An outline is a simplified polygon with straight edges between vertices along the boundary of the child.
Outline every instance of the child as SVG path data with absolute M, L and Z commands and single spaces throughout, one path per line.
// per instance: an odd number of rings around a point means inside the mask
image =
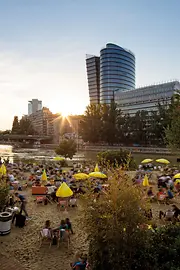
M 72 225 L 69 219 L 70 218 L 66 218 L 65 222 L 69 231 L 71 231 L 72 234 L 74 234 L 72 227 Z

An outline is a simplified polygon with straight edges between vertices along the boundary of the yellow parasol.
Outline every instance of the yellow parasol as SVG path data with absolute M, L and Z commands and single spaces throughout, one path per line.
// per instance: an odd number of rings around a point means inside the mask
M 178 173 L 174 176 L 174 180 L 175 179 L 179 178 L 180 180 L 180 173 Z
M 100 172 L 92 172 L 90 173 L 89 174 L 90 177 L 98 178 L 102 178 L 103 179 L 108 177 L 104 174 Z
M 59 156 L 57 156 L 52 159 L 55 161 L 60 161 L 64 160 L 64 158 Z
M 87 174 L 83 173 L 76 173 L 78 174 L 74 174 L 73 177 L 77 180 L 84 180 L 88 179 L 89 176 Z
M 170 162 L 166 159 L 157 159 L 156 162 L 164 164 L 169 164 Z
M 143 180 L 143 186 L 145 187 L 149 186 L 149 181 L 147 176 L 146 174 Z
M 142 164 L 149 163 L 150 163 L 154 160 L 150 159 L 143 159 L 145 160 L 141 161 Z
M 94 170 L 94 172 L 100 172 L 98 165 L 97 163 Z
M 176 179 L 175 184 L 176 184 L 180 183 L 180 179 Z
M 60 197 L 64 198 L 69 197 L 73 195 L 73 192 L 65 182 L 63 182 L 56 192 L 56 196 L 59 197 Z
M 3 163 L 1 166 L 1 171 L 2 175 L 6 175 L 7 169 L 6 171 L 6 167 Z
M 47 181 L 47 179 L 46 170 L 44 170 L 42 175 L 41 178 L 42 181 Z

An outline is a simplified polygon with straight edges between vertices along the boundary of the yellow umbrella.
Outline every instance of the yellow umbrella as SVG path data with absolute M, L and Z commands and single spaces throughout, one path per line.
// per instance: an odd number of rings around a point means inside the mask
M 76 173 L 78 174 L 74 174 L 73 177 L 77 180 L 84 180 L 88 179 L 89 176 L 87 174 L 83 173 Z
M 175 181 L 175 185 L 176 184 L 180 183 L 180 179 L 178 179 Z
M 47 181 L 47 179 L 46 170 L 44 170 L 42 175 L 41 178 L 42 181 Z
M 100 172 L 98 165 L 97 163 L 94 170 L 94 172 Z
M 3 164 L 2 163 L 1 170 L 2 175 L 6 175 L 7 169 L 6 171 L 6 166 Z
M 52 159 L 55 161 L 60 161 L 64 160 L 64 158 L 59 156 L 57 156 Z
M 90 178 L 91 177 L 98 178 L 103 178 L 101 179 L 106 178 L 108 177 L 104 174 L 100 172 L 93 172 L 89 173 Z
M 69 197 L 73 195 L 73 192 L 65 182 L 63 182 L 56 192 L 56 196 L 59 197 L 60 197 L 64 198 Z
M 170 162 L 166 159 L 157 159 L 156 162 L 164 164 L 169 164 Z
M 149 186 L 149 181 L 147 176 L 146 174 L 143 180 L 143 186 L 145 187 Z
M 150 159 L 143 159 L 145 160 L 141 161 L 142 164 L 149 163 L 150 163 L 154 160 Z
M 180 173 L 179 173 L 175 175 L 174 178 L 174 179 L 179 178 L 180 178 Z

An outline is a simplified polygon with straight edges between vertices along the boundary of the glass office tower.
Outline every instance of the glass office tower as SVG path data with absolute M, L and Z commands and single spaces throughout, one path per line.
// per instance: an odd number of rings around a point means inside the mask
M 88 55 L 86 57 L 86 64 L 87 72 L 88 84 L 89 92 L 90 104 L 99 104 L 100 102 L 100 57 Z
M 114 98 L 114 94 L 116 91 L 131 90 L 135 88 L 135 57 L 132 52 L 114 44 L 108 43 L 105 48 L 102 49 L 100 53 L 100 103 L 105 103 L 109 104 Z

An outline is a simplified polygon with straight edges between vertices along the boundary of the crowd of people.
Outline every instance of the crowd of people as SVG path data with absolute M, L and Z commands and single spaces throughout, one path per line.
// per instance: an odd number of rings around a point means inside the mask
M 13 221 L 17 219 L 17 224 L 19 224 L 18 220 L 18 216 L 24 214 L 26 221 L 30 219 L 27 209 L 27 199 L 23 192 L 28 188 L 28 186 L 38 187 L 42 185 L 42 175 L 45 169 L 47 177 L 47 181 L 43 182 L 43 185 L 47 190 L 43 200 L 44 204 L 54 202 L 58 204 L 59 200 L 56 194 L 57 189 L 64 183 L 73 191 L 73 195 L 68 200 L 68 205 L 73 207 L 77 206 L 78 195 L 86 192 L 87 188 L 86 181 L 77 181 L 74 177 L 74 175 L 80 172 L 87 173 L 94 171 L 94 163 L 90 164 L 73 164 L 73 166 L 64 170 L 58 162 L 49 162 L 28 164 L 21 162 L 12 164 L 7 161 L 6 164 L 7 174 L 6 174 L 8 186 L 9 184 L 10 195 L 6 207 L 10 207 L 19 206 L 19 213 L 15 212 Z M 134 178 L 132 180 L 134 185 L 141 185 L 144 189 L 146 198 L 152 203 L 164 203 L 168 205 L 171 204 L 170 208 L 165 211 L 159 210 L 159 219 L 162 220 L 175 222 L 179 222 L 180 210 L 176 205 L 178 197 L 180 193 L 180 179 L 173 177 L 179 172 L 177 168 L 171 169 L 165 166 L 157 167 L 155 169 L 150 165 L 143 167 L 139 167 Z M 69 243 L 71 234 L 75 234 L 70 219 L 67 217 L 66 219 L 62 219 L 60 223 L 56 228 L 51 228 L 51 220 L 46 220 L 41 232 L 41 240 L 44 238 L 49 239 L 51 244 L 56 245 L 64 240 Z M 91 187 L 96 200 L 102 192 L 106 192 L 108 185 L 104 179 L 91 179 Z M 87 265 L 87 255 L 77 253 L 71 266 L 74 269 L 86 269 Z M 143 180 L 146 174 L 150 183 L 145 187 L 143 187 Z M 153 218 L 151 208 L 146 214 L 150 220 Z M 99 168 L 103 171 L 103 168 Z

